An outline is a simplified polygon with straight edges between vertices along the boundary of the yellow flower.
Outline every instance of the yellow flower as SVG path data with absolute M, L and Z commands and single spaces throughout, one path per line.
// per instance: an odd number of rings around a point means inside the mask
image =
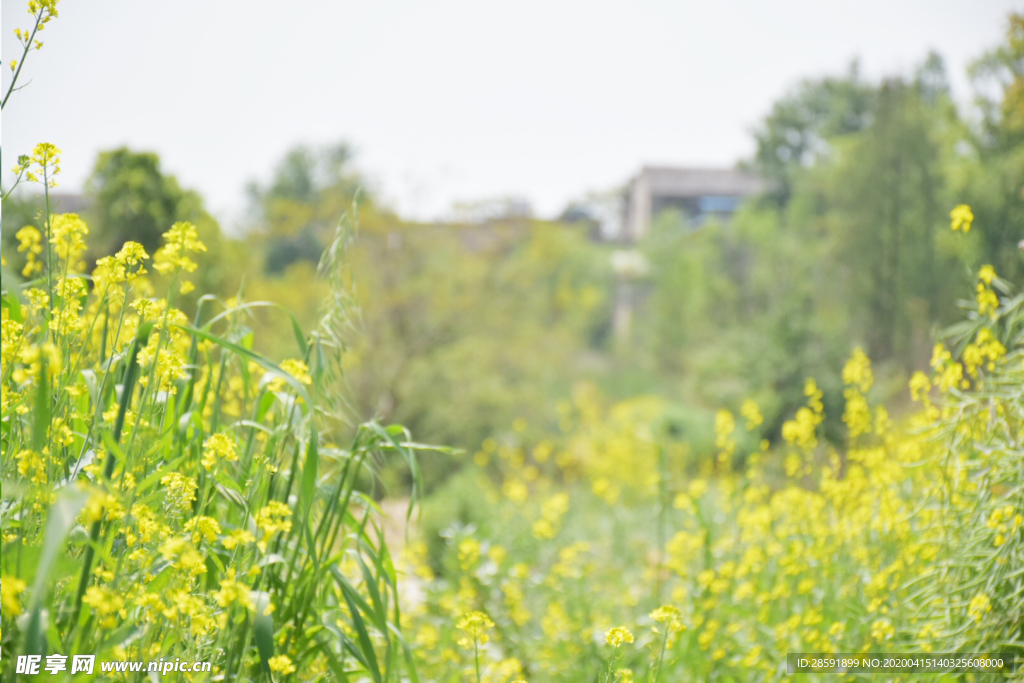
M 93 272 L 93 277 L 98 287 L 108 284 L 131 282 L 138 277 L 147 273 L 141 262 L 150 258 L 142 245 L 133 241 L 129 241 L 113 256 L 107 256 L 97 260 L 97 265 Z
M 77 259 L 85 252 L 86 248 L 84 237 L 89 231 L 85 222 L 76 214 L 60 214 L 52 217 L 50 227 L 50 242 L 54 247 L 55 253 L 70 264 L 74 264 Z
M 216 540 L 217 535 L 221 533 L 221 528 L 218 521 L 208 516 L 198 516 L 189 520 L 185 525 L 185 530 L 193 533 L 193 541 L 197 543 L 199 538 L 202 538 L 208 542 L 212 542 Z
M 253 534 L 247 530 L 243 529 L 233 529 L 222 540 L 222 544 L 226 549 L 230 550 L 234 549 L 237 545 L 242 544 L 250 543 L 256 540 Z
M 605 640 L 607 644 L 614 648 L 618 648 L 625 643 L 634 643 L 634 636 L 626 627 L 614 627 L 605 632 Z
M 851 357 L 843 369 L 842 374 L 842 378 L 844 383 L 851 386 L 855 386 L 862 392 L 867 392 L 873 384 L 873 375 L 870 360 L 861 347 L 857 347 L 854 351 Z
M 166 488 L 166 498 L 167 502 L 172 508 L 176 508 L 183 511 L 189 508 L 191 503 L 196 500 L 196 491 L 198 487 L 196 480 L 177 472 L 173 472 L 162 477 L 160 481 Z
M 682 623 L 680 610 L 672 605 L 665 605 L 656 609 L 649 614 L 650 618 L 659 623 L 663 624 L 668 632 L 679 632 L 687 628 Z
M 19 596 L 25 591 L 27 584 L 23 581 L 15 577 L 7 576 L 0 579 L 0 606 L 5 617 L 10 618 L 20 615 L 22 611 L 22 607 L 19 600 Z
M 745 399 L 742 404 L 740 410 L 741 415 L 746 419 L 746 427 L 748 431 L 752 431 L 763 423 L 764 419 L 757 403 L 751 399 Z
M 82 603 L 91 607 L 99 619 L 99 624 L 104 628 L 112 628 L 116 623 L 116 615 L 124 605 L 124 598 L 109 587 L 92 585 L 87 589 L 82 599 Z
M 887 619 L 880 619 L 873 622 L 871 626 L 871 637 L 875 640 L 881 642 L 881 641 L 891 639 L 895 634 L 895 629 L 891 622 Z
M 267 661 L 270 669 L 283 675 L 287 675 L 295 672 L 296 668 L 289 657 L 283 654 L 272 657 Z
M 206 439 L 203 444 L 203 454 L 201 459 L 201 463 L 205 469 L 210 470 L 214 468 L 219 459 L 231 462 L 237 462 L 238 458 L 235 441 L 227 433 L 219 433 L 211 436 Z
M 917 370 L 911 378 L 909 384 L 912 400 L 916 402 L 923 402 L 927 400 L 931 387 L 931 383 L 927 375 Z
M 969 232 L 971 228 L 974 216 L 969 206 L 965 204 L 961 204 L 954 208 L 950 213 L 951 221 L 951 229 L 955 231 L 961 230 L 965 233 Z
M 227 571 L 225 578 L 220 581 L 220 589 L 214 593 L 214 596 L 220 606 L 226 608 L 236 604 L 240 605 L 251 612 L 255 609 L 255 604 L 253 600 L 249 586 L 235 579 L 236 574 L 235 569 L 232 568 Z
M 489 640 L 489 636 L 487 631 L 494 627 L 494 623 L 485 613 L 478 611 L 473 611 L 463 615 L 456 624 L 456 628 L 464 632 L 466 635 L 458 640 L 459 645 L 468 649 L 480 645 L 486 644 Z
M 280 368 L 293 377 L 301 384 L 308 385 L 312 384 L 312 379 L 309 368 L 304 361 L 297 359 L 286 359 L 280 363 Z M 272 378 L 267 385 L 269 390 L 275 392 L 282 391 L 286 388 L 287 384 L 286 380 L 279 375 Z
M 51 188 L 56 187 L 57 184 L 53 176 L 60 173 L 60 158 L 61 150 L 50 143 L 38 143 L 33 150 L 31 161 L 43 175 L 46 185 Z M 44 182 L 34 171 L 26 171 L 26 178 L 32 182 Z
M 19 241 L 18 252 L 26 254 L 26 264 L 22 271 L 23 277 L 30 277 L 34 274 L 42 272 L 43 265 L 41 260 L 37 259 L 43 250 L 41 233 L 36 227 L 28 225 L 18 230 L 14 237 Z
M 471 538 L 466 538 L 461 541 L 458 546 L 458 557 L 460 565 L 463 571 L 467 571 L 473 568 L 479 559 L 480 553 L 480 546 L 479 542 Z
M 259 510 L 255 516 L 255 520 L 256 526 L 264 531 L 267 536 L 272 535 L 278 531 L 282 531 L 287 534 L 292 528 L 292 523 L 290 519 L 292 512 L 290 508 L 285 503 L 278 501 L 271 501 L 268 505 Z
M 176 273 L 191 273 L 197 269 L 198 264 L 190 258 L 189 254 L 200 253 L 207 251 L 206 245 L 199 239 L 197 230 L 193 224 L 186 222 L 177 222 L 163 236 L 165 244 L 157 250 L 154 255 L 153 268 L 164 275 L 170 275 Z M 181 281 L 180 286 L 180 293 L 185 294 L 194 287 L 190 281 Z
M 871 412 L 865 397 L 854 388 L 848 387 L 844 392 L 846 403 L 842 419 L 847 425 L 849 433 L 851 439 L 871 431 Z
M 977 622 L 981 622 L 984 617 L 992 610 L 990 597 L 982 593 L 977 593 L 971 600 L 968 606 L 968 614 L 971 619 Z
M 980 315 L 984 315 L 988 314 L 991 318 L 996 318 L 996 312 L 999 306 L 999 297 L 990 287 L 986 287 L 983 283 L 979 282 L 976 287 L 977 293 L 977 297 L 978 311 Z

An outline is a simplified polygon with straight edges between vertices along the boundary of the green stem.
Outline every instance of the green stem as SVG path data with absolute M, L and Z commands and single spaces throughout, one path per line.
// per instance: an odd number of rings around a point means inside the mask
M 0 110 L 5 106 L 10 96 L 13 92 L 23 65 L 31 48 L 32 43 L 42 21 L 42 14 L 44 10 L 40 9 L 39 13 L 36 17 L 36 19 L 32 34 L 26 42 L 21 59 L 19 61 L 11 83 L 0 105 Z
M 480 665 L 479 658 L 479 646 L 478 639 L 474 637 L 474 644 L 475 666 L 476 675 L 477 683 L 480 683 L 481 679 Z
M 119 444 L 126 416 L 138 374 L 138 352 L 148 339 L 152 325 L 143 325 L 139 330 L 130 353 L 126 370 L 120 405 L 113 432 L 114 442 Z M 102 524 L 102 518 L 93 523 L 90 533 L 90 539 L 84 553 L 82 570 L 68 631 L 69 636 L 74 630 L 81 610 L 82 600 L 89 582 L 89 577 Z M 107 452 L 104 466 L 104 480 L 109 482 L 113 473 L 115 462 L 115 453 Z
M 667 623 L 665 626 L 665 633 L 660 652 L 653 683 L 657 683 L 660 677 L 663 662 L 669 634 L 669 627 Z

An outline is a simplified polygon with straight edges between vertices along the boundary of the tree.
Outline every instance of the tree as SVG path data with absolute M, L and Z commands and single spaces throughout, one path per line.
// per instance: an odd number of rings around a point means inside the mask
M 972 65 L 971 74 L 977 93 L 977 102 L 982 114 L 982 124 L 971 140 L 973 153 L 960 159 L 961 167 L 958 172 L 958 187 L 965 201 L 971 205 L 978 225 L 984 227 L 975 239 L 981 240 L 980 262 L 993 264 L 1001 276 L 1014 280 L 1024 276 L 1024 262 L 1021 250 L 1015 248 L 1021 238 L 1024 224 L 1024 13 L 1015 13 L 1008 18 L 1005 43 L 992 50 Z
M 770 195 L 784 205 L 790 198 L 797 176 L 828 153 L 830 139 L 862 130 L 869 125 L 871 108 L 875 92 L 871 86 L 860 79 L 858 62 L 852 62 L 846 76 L 803 81 L 790 93 L 775 103 L 765 121 L 753 131 L 757 147 L 752 166 L 770 183 Z
M 952 148 L 963 131 L 950 100 L 940 62 L 930 59 L 911 83 L 895 77 L 882 82 L 874 99 L 870 126 L 837 142 L 839 150 L 833 163 L 823 169 L 828 175 L 821 197 L 828 207 L 828 220 L 834 235 L 832 259 L 847 284 L 853 336 L 868 343 L 872 357 L 880 361 L 895 358 L 904 367 L 926 354 L 933 324 L 952 321 L 950 286 L 962 286 L 963 267 L 958 267 L 954 253 L 944 248 L 949 209 L 953 204 L 944 160 L 952 155 Z
M 194 224 L 209 252 L 196 256 L 200 266 L 195 279 L 199 291 L 215 292 L 219 294 L 233 293 L 239 285 L 241 266 L 247 259 L 243 244 L 233 243 L 230 249 L 216 221 L 205 209 L 203 199 L 197 192 L 181 188 L 176 178 L 161 171 L 159 155 L 152 152 L 139 152 L 124 147 L 100 153 L 86 185 L 86 195 L 91 204 L 86 216 L 91 230 L 91 257 L 95 259 L 115 252 L 127 241 L 140 242 L 150 255 L 162 244 L 162 236 L 175 222 L 186 221 Z
M 341 143 L 317 149 L 302 145 L 292 148 L 277 166 L 269 184 L 262 186 L 254 181 L 247 187 L 252 214 L 266 243 L 265 272 L 279 274 L 292 264 L 298 262 L 317 263 L 326 244 L 332 237 L 338 217 L 347 212 L 358 194 L 361 212 L 369 212 L 373 198 L 362 189 L 363 179 L 351 169 L 352 152 L 346 144 Z
M 112 253 L 126 241 L 132 240 L 141 243 L 150 254 L 159 247 L 161 236 L 174 222 L 188 220 L 197 224 L 207 217 L 198 193 L 183 190 L 175 177 L 162 172 L 158 155 L 151 152 L 137 152 L 124 147 L 100 153 L 86 185 L 86 194 L 93 203 L 90 212 L 93 221 L 94 247 L 97 256 Z

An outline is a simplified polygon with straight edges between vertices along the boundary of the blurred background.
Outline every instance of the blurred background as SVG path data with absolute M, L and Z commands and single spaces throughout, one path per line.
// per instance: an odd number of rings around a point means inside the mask
M 753 397 L 762 405 L 769 435 L 804 401 L 804 378 L 818 377 L 829 416 L 842 414 L 842 361 L 861 344 L 876 362 L 883 399 L 903 394 L 908 374 L 926 364 L 935 330 L 960 318 L 954 303 L 983 262 L 1012 282 L 1024 272 L 1017 243 L 1024 220 L 1024 21 L 1010 2 L 743 3 L 270 3 L 136 3 L 66 0 L 33 60 L 31 76 L 4 115 L 5 170 L 41 140 L 64 150 L 58 210 L 82 214 L 90 224 L 94 260 L 135 239 L 152 252 L 162 232 L 178 219 L 196 222 L 208 247 L 197 291 L 284 303 L 308 328 L 316 321 L 326 286 L 314 273 L 341 215 L 358 213 L 358 232 L 350 257 L 350 287 L 362 313 L 349 338 L 347 389 L 353 421 L 374 416 L 408 425 L 417 439 L 475 450 L 486 437 L 508 432 L 557 433 L 560 407 L 582 394 L 615 400 L 648 394 L 691 443 L 694 464 L 714 451 L 713 410 Z M 3 205 L 3 239 L 17 277 L 17 230 L 37 217 L 39 198 L 19 190 Z M 254 339 L 277 357 L 286 353 L 279 315 L 253 313 Z M 961 202 L 972 205 L 980 229 L 961 241 L 949 231 L 949 210 Z M 23 0 L 2 0 L 3 36 L 27 22 Z M 443 481 L 453 464 L 441 455 L 424 462 L 429 486 Z M 18 56 L 14 39 L 2 41 L 4 65 Z

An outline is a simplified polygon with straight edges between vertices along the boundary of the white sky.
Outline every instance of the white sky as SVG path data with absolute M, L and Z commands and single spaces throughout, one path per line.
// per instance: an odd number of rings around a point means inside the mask
M 527 197 L 542 216 L 556 213 L 571 199 L 622 183 L 644 163 L 728 165 L 753 151 L 749 130 L 785 90 L 803 77 L 841 72 L 856 55 L 868 77 L 912 69 L 932 47 L 945 57 L 957 97 L 968 99 L 965 64 L 1002 39 L 1007 15 L 1020 0 L 688 1 L 512 0 L 377 0 L 321 2 L 294 0 L 63 0 L 59 17 L 43 32 L 44 50 L 32 54 L 21 79 L 32 84 L 11 98 L 3 120 L 4 178 L 15 157 L 43 140 L 63 148 L 63 190 L 79 190 L 99 151 L 121 145 L 160 152 L 165 170 L 206 197 L 208 207 L 230 227 L 244 206 L 245 181 L 266 178 L 289 146 L 349 141 L 357 150 L 357 164 L 387 201 L 405 215 L 426 218 L 445 214 L 453 202 L 513 195 Z M 12 29 L 29 24 L 24 0 L 2 0 L 2 64 L 19 55 Z M 5 92 L 11 71 L 3 66 Z

